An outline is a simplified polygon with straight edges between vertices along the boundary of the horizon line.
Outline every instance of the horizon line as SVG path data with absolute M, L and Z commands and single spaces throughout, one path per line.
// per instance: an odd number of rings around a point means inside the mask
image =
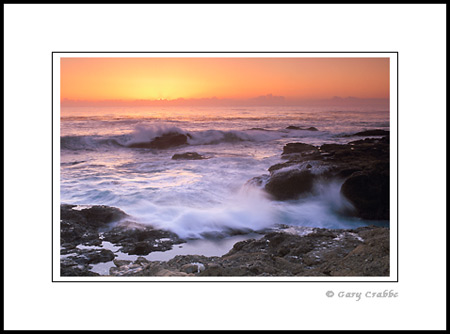
M 239 104 L 260 106 L 291 105 L 311 103 L 355 103 L 374 102 L 385 103 L 389 101 L 389 97 L 362 97 L 348 96 L 346 97 L 336 96 L 325 98 L 287 98 L 283 96 L 278 96 L 269 94 L 248 98 L 219 98 L 215 96 L 211 97 L 197 98 L 184 98 L 182 97 L 174 99 L 161 98 L 159 99 L 101 99 L 97 100 L 87 99 L 76 99 L 66 98 L 60 99 L 61 106 L 105 106 L 113 106 L 110 104 L 130 105 L 134 106 L 138 105 L 147 106 L 153 105 L 157 106 L 164 105 L 172 106 L 181 105 L 194 105 L 198 104 L 205 105 L 232 105 Z

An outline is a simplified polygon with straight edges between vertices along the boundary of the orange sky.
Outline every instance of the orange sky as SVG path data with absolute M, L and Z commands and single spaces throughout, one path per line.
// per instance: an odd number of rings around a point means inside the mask
M 194 99 L 216 97 L 220 99 L 246 99 L 271 94 L 293 100 L 306 99 L 326 99 L 334 96 L 368 98 L 389 98 L 389 58 L 384 58 L 61 58 L 61 99 L 98 101 L 103 100 L 147 100 L 166 99 L 171 100 L 179 98 Z

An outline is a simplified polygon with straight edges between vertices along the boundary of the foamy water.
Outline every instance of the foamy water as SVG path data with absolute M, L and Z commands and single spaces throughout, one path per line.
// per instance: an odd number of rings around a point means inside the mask
M 268 167 L 280 162 L 282 149 L 285 144 L 291 142 L 301 142 L 317 145 L 328 143 L 345 143 L 354 139 L 341 136 L 368 129 L 389 129 L 389 112 L 371 109 L 346 111 L 329 109 L 312 109 L 295 107 L 215 108 L 136 108 L 67 108 L 62 110 L 61 121 L 61 202 L 82 205 L 108 205 L 117 207 L 133 216 L 136 221 L 171 230 L 183 238 L 200 238 L 206 235 L 222 234 L 234 229 L 255 231 L 279 224 L 334 228 L 352 228 L 375 223 L 347 217 L 338 214 L 350 205 L 339 193 L 341 183 L 317 184 L 313 195 L 295 201 L 283 202 L 273 201 L 260 189 L 246 182 L 256 176 L 268 175 Z M 170 132 L 189 134 L 188 146 L 162 150 L 129 148 L 125 146 L 138 142 L 149 141 L 158 136 Z M 209 158 L 204 160 L 171 160 L 175 153 L 196 152 Z M 320 131 L 286 130 L 289 125 L 305 127 L 315 127 Z

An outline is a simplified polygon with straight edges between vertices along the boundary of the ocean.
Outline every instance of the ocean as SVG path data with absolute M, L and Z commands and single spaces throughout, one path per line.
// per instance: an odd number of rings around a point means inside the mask
M 320 146 L 325 143 L 345 143 L 356 139 L 344 136 L 360 131 L 374 129 L 389 130 L 389 111 L 368 107 L 349 108 L 335 107 L 288 107 L 102 107 L 97 108 L 79 107 L 66 107 L 61 109 L 61 168 L 60 191 L 61 203 L 84 205 L 106 205 L 120 208 L 137 222 L 173 231 L 184 239 L 204 239 L 211 236 L 224 236 L 230 231 L 243 230 L 249 233 L 283 224 L 299 226 L 329 228 L 353 228 L 377 224 L 387 226 L 388 222 L 369 221 L 340 215 L 341 207 L 351 205 L 340 194 L 341 183 L 337 181 L 325 184 L 316 184 L 314 193 L 298 200 L 274 201 L 260 188 L 249 182 L 252 178 L 269 174 L 268 167 L 284 161 L 281 156 L 284 145 L 295 141 Z M 149 141 L 165 133 L 188 134 L 188 145 L 166 149 L 132 148 L 126 146 L 135 143 Z M 172 160 L 173 154 L 195 152 L 208 158 L 201 160 Z M 318 131 L 287 129 L 288 126 L 315 127 Z

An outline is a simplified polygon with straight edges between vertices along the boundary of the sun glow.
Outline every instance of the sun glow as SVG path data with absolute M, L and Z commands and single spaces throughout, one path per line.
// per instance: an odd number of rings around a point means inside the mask
M 61 58 L 61 99 L 90 101 L 109 100 L 164 100 L 187 99 L 248 99 L 271 94 L 289 99 L 305 99 L 330 98 L 334 96 L 369 98 L 389 98 L 389 58 L 383 58 Z

